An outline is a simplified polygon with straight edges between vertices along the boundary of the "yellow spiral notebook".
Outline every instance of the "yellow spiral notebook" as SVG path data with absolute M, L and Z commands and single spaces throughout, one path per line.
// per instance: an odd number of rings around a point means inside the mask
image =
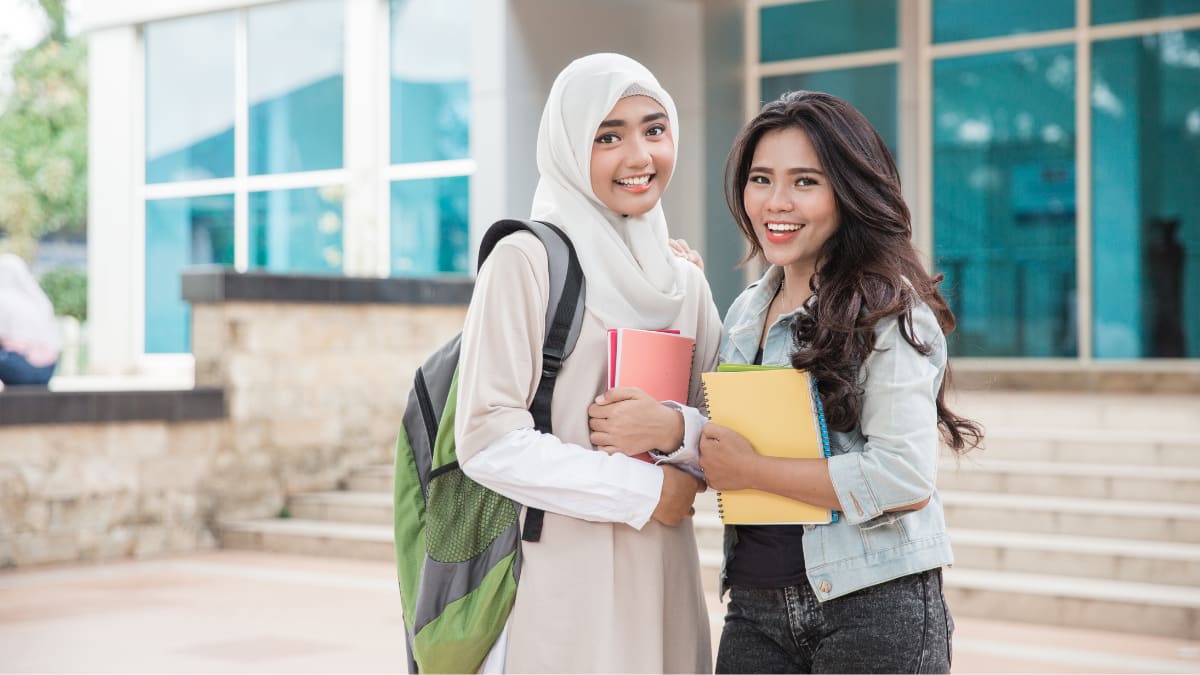
M 702 373 L 710 421 L 735 430 L 747 438 L 757 453 L 766 456 L 792 458 L 821 458 L 829 455 L 828 434 L 820 401 L 812 381 L 807 373 L 789 368 L 722 363 L 717 372 Z M 718 501 L 721 518 L 725 524 L 826 524 L 837 520 L 836 511 L 812 505 L 776 494 L 755 490 L 731 490 L 718 492 Z

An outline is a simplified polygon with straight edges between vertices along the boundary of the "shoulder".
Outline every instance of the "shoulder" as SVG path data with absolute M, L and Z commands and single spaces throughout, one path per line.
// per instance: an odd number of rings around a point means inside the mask
M 933 350 L 931 356 L 945 352 L 945 337 L 937 318 L 932 309 L 925 301 L 913 300 L 908 312 L 911 317 L 910 336 L 919 343 L 930 346 Z M 875 326 L 876 350 L 898 347 L 915 350 L 902 334 L 900 330 L 901 315 L 893 315 L 881 319 Z
M 481 268 L 477 283 L 510 283 L 524 279 L 531 279 L 535 281 L 548 278 L 548 254 L 540 240 L 530 232 L 516 232 L 505 237 L 498 242 Z

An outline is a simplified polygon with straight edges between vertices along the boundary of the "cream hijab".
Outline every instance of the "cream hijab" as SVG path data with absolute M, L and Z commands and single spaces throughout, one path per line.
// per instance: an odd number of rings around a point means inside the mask
M 12 254 L 0 254 L 0 340 L 13 343 L 22 347 L 39 347 L 57 352 L 62 345 L 52 305 L 21 258 Z
M 677 316 L 683 303 L 685 265 L 691 264 L 672 255 L 668 247 L 668 230 L 661 203 L 642 216 L 625 217 L 606 208 L 592 191 L 590 176 L 591 151 L 598 127 L 619 100 L 628 95 L 648 95 L 665 108 L 676 147 L 680 141 L 676 105 L 654 77 L 642 64 L 622 55 L 602 53 L 580 58 L 568 65 L 554 82 L 541 119 L 536 155 L 540 176 L 532 207 L 532 218 L 552 222 L 567 233 L 575 246 L 586 280 L 586 307 L 609 328 L 665 329 Z

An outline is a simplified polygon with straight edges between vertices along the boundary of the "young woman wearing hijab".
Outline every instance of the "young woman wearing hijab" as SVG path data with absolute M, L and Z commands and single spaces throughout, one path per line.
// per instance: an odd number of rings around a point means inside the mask
M 0 390 L 5 385 L 44 385 L 48 383 L 56 367 L 61 349 L 62 342 L 51 303 L 22 259 L 12 254 L 2 254 L 0 258 Z
M 483 667 L 489 672 L 709 672 L 711 665 L 709 626 L 693 530 L 688 517 L 701 482 L 679 469 L 597 451 L 589 441 L 588 406 L 607 386 L 607 328 L 675 329 L 697 339 L 690 402 L 700 396 L 699 373 L 715 366 L 720 324 L 707 283 L 698 267 L 671 254 L 660 198 L 674 167 L 679 131 L 673 100 L 644 66 L 622 55 L 595 54 L 570 63 L 554 81 L 540 124 L 537 151 L 539 177 L 531 217 L 555 224 L 571 237 L 586 279 L 585 314 L 577 345 L 559 373 L 553 401 L 554 435 L 538 433 L 528 410 L 540 375 L 541 350 L 548 297 L 547 257 L 542 244 L 526 232 L 506 237 L 494 250 L 478 276 L 462 337 L 456 429 L 457 449 L 464 473 L 483 485 L 545 513 L 541 540 L 523 544 L 521 578 L 508 626 Z M 656 448 L 677 448 L 682 440 L 683 416 L 676 414 L 648 433 Z
M 754 256 L 762 254 L 771 267 L 735 300 L 726 316 L 719 359 L 723 362 L 755 363 L 806 370 L 816 378 L 830 429 L 830 459 L 778 459 L 758 456 L 740 433 L 708 422 L 698 411 L 686 408 L 688 450 L 697 449 L 706 480 L 716 489 L 758 489 L 840 511 L 841 519 L 829 525 L 727 526 L 722 588 L 731 592 L 716 665 L 716 672 L 948 672 L 953 621 L 943 598 L 941 568 L 954 562 L 935 482 L 940 438 L 957 453 L 980 442 L 979 426 L 950 412 L 944 401 L 948 368 L 945 335 L 954 329 L 954 317 L 912 246 L 910 218 L 891 153 L 868 121 L 854 107 L 826 93 L 794 92 L 766 105 L 736 139 L 725 170 L 727 203 Z M 591 412 L 623 430 L 612 444 L 629 453 L 628 439 L 648 432 L 629 415 L 667 415 L 636 391 L 613 390 Z M 609 400 L 623 400 L 624 412 L 609 412 Z

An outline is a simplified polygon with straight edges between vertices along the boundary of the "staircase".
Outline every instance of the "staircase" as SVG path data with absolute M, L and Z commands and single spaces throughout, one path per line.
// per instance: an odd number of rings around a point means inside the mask
M 957 460 L 946 453 L 938 478 L 957 563 L 946 572 L 946 592 L 952 611 L 959 616 L 1149 634 L 1191 640 L 1200 639 L 1200 396 L 1145 396 L 997 392 L 964 394 L 954 409 L 987 425 L 987 448 Z M 341 491 L 296 495 L 288 501 L 289 518 L 223 523 L 222 546 L 298 554 L 392 560 L 391 466 L 367 466 L 352 472 Z M 712 491 L 699 497 L 694 521 L 707 590 L 715 591 L 722 555 L 722 532 Z

